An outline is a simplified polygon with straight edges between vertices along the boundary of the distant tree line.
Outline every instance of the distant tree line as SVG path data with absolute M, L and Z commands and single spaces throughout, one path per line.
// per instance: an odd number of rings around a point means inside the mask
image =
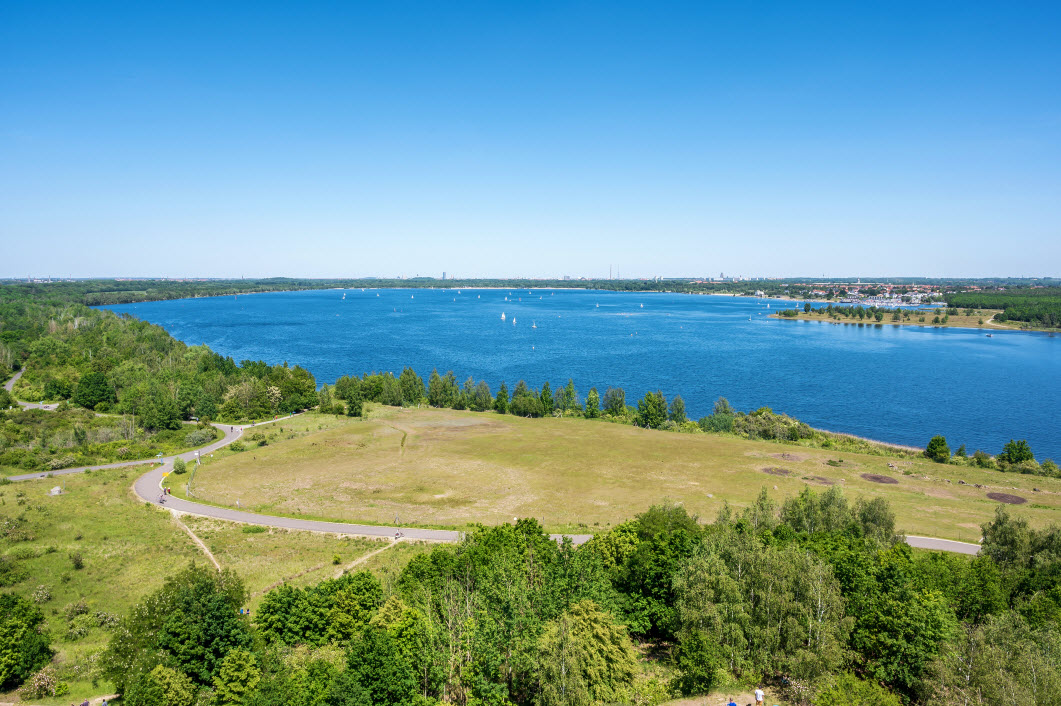
M 1042 328 L 1061 328 L 1061 287 L 1022 288 L 999 290 L 969 291 L 946 295 L 947 301 L 951 306 L 962 308 L 1002 309 L 1001 313 L 995 315 L 996 321 L 1023 321 Z

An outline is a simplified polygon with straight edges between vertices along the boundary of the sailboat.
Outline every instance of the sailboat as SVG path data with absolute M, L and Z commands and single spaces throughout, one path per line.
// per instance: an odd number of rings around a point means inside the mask
M 504 312 L 502 312 L 501 315 L 501 320 L 504 321 L 505 321 L 506 317 Z
M 599 308 L 599 303 L 597 303 L 595 308 Z
M 346 294 L 344 291 L 342 298 L 342 300 L 345 300 L 346 296 Z
M 640 306 L 640 308 L 643 308 L 643 302 Z
M 517 321 L 515 317 L 513 317 L 512 322 L 513 325 L 516 325 Z
M 532 321 L 532 328 L 537 329 L 536 322 Z

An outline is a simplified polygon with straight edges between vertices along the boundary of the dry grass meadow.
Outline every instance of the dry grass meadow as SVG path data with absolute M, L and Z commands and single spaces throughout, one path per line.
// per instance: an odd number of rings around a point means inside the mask
M 199 469 L 194 482 L 196 498 L 215 504 L 248 508 L 259 513 L 384 524 L 455 527 L 511 521 L 515 517 L 536 517 L 551 531 L 594 532 L 623 521 L 661 501 L 681 502 L 691 511 L 710 521 L 726 501 L 739 508 L 751 502 L 764 486 L 779 500 L 810 486 L 819 489 L 838 483 L 850 498 L 879 496 L 889 499 L 905 532 L 968 541 L 979 539 L 979 525 L 992 517 L 998 503 L 986 497 L 988 492 L 1006 492 L 1028 499 L 1025 504 L 1011 508 L 1037 526 L 1057 521 L 1061 507 L 1061 481 L 929 462 L 924 459 L 874 456 L 710 434 L 678 434 L 581 419 L 524 419 L 490 413 L 426 409 L 374 408 L 368 421 L 328 419 L 315 431 L 314 415 L 307 416 L 299 433 L 284 432 L 242 452 L 219 452 Z M 892 483 L 867 481 L 863 474 L 883 476 Z

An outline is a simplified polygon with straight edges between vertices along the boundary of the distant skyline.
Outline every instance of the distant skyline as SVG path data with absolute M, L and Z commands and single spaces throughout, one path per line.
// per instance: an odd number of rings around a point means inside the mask
M 690 3 L 178 3 L 0 3 L 0 277 L 358 277 L 362 276 L 605 277 L 617 262 L 623 277 L 742 275 L 748 277 L 944 276 L 1061 277 L 1061 3 L 736 4 Z

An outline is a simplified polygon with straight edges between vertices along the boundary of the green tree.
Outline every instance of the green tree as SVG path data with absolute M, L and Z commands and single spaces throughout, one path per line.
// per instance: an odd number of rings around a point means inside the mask
M 103 402 L 111 403 L 115 400 L 114 390 L 104 374 L 100 372 L 93 371 L 82 375 L 76 387 L 73 398 L 75 403 L 90 409 Z
M 680 639 L 677 648 L 676 664 L 678 671 L 676 686 L 681 693 L 687 696 L 707 693 L 714 687 L 720 663 L 718 646 L 698 629 L 686 632 Z
M 247 646 L 251 633 L 237 611 L 246 601 L 246 593 L 241 582 L 231 571 L 218 572 L 194 564 L 164 581 L 162 587 L 138 603 L 130 615 L 112 630 L 110 641 L 101 658 L 101 670 L 104 677 L 114 682 L 120 692 L 140 674 L 153 668 L 160 660 L 186 674 L 199 684 L 210 685 L 225 655 L 234 648 Z
M 1004 445 L 1001 455 L 1000 453 L 997 458 L 1002 461 L 1009 464 L 1018 464 L 1027 461 L 1034 461 L 1034 456 L 1027 441 L 1025 440 L 1011 440 Z
M 503 380 L 494 402 L 494 410 L 500 414 L 504 414 L 508 412 L 509 402 L 509 397 L 508 388 Z
M 632 684 L 637 668 L 636 654 L 624 629 L 590 600 L 577 603 L 545 628 L 539 643 L 540 696 L 538 702 L 541 706 L 567 704 L 586 704 L 594 702 L 615 702 L 622 691 Z
M 603 398 L 603 407 L 605 412 L 614 417 L 620 417 L 626 415 L 625 391 L 621 388 L 608 387 Z
M 647 392 L 638 404 L 637 421 L 639 426 L 656 429 L 660 428 L 667 419 L 667 403 L 661 391 Z
M 810 313 L 810 312 L 812 308 L 811 304 L 808 302 L 806 302 L 803 307 L 805 313 Z
M 404 406 L 410 407 L 419 406 L 424 396 L 425 390 L 424 383 L 421 377 L 417 375 L 411 367 L 405 367 L 398 379 Z
M 261 679 L 261 671 L 254 655 L 248 650 L 241 648 L 236 648 L 227 653 L 220 665 L 218 673 L 213 680 L 215 693 L 214 702 L 220 706 L 242 705 Z
M 585 406 L 585 415 L 587 418 L 594 419 L 600 417 L 600 402 L 599 395 L 595 387 L 590 389 L 589 393 L 587 394 Z
M 543 385 L 540 395 L 541 409 L 544 416 L 551 416 L 555 408 L 555 405 L 551 390 L 550 384 L 547 380 Z
M 670 404 L 669 417 L 676 424 L 681 425 L 686 422 L 686 414 L 684 402 L 680 395 L 676 395 Z
M 945 463 L 949 461 L 950 457 L 950 450 L 948 445 L 944 436 L 937 435 L 931 438 L 924 452 L 924 456 L 938 463 Z
M 0 689 L 9 690 L 19 686 L 35 672 L 49 662 L 53 653 L 49 646 L 49 635 L 41 629 L 44 622 L 44 616 L 38 607 L 26 599 L 11 593 L 0 593 Z
M 185 674 L 159 664 L 149 672 L 132 682 L 123 697 L 122 703 L 131 706 L 191 706 L 195 703 L 198 690 L 195 685 Z

